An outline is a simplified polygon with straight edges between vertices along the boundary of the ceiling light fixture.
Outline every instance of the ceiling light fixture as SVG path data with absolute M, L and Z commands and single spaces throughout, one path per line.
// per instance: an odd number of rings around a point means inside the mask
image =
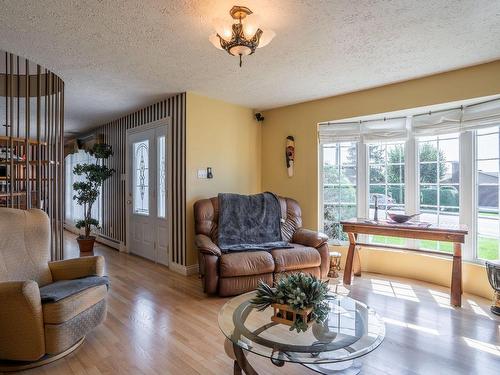
M 225 51 L 234 56 L 239 56 L 239 66 L 242 67 L 242 56 L 250 55 L 254 53 L 256 48 L 260 48 L 265 46 L 271 42 L 275 35 L 274 31 L 268 29 L 263 31 L 260 27 L 258 18 L 249 8 L 242 6 L 233 6 L 229 13 L 233 19 L 239 21 L 230 25 L 226 21 L 216 20 L 216 33 L 209 37 L 210 42 L 217 48 Z

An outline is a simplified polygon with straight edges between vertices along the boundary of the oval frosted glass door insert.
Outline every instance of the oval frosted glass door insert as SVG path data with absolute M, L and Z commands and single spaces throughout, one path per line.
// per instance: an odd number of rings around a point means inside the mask
M 157 164 L 158 172 L 157 176 L 158 184 L 157 189 L 158 193 L 157 202 L 158 205 L 157 210 L 159 218 L 165 218 L 166 214 L 166 171 L 165 148 L 165 136 L 161 136 L 157 138 L 157 151 L 158 159 Z
M 133 144 L 134 158 L 133 162 L 134 170 L 133 195 L 133 205 L 134 213 L 144 215 L 149 215 L 149 140 L 142 140 L 144 141 L 137 142 Z

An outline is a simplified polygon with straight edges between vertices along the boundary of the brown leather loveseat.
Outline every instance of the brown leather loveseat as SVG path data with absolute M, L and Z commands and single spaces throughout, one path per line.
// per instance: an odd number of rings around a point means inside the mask
M 219 212 L 218 205 L 218 197 L 196 201 L 194 205 L 195 229 L 195 242 L 199 252 L 199 264 L 205 293 L 226 296 L 236 295 L 256 289 L 260 279 L 272 286 L 276 274 L 302 271 L 324 279 L 328 275 L 329 263 L 328 237 L 324 234 L 302 228 L 301 209 L 294 199 L 279 197 L 283 221 L 281 225 L 282 237 L 284 241 L 289 241 L 293 248 L 283 249 L 276 249 L 269 251 L 250 251 L 231 253 L 222 253 L 217 245 Z

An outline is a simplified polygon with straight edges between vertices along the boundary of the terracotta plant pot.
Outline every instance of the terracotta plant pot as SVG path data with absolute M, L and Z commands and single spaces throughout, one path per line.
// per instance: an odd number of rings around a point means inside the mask
M 83 256 L 93 255 L 93 250 L 94 246 L 95 238 L 94 236 L 91 236 L 87 238 L 85 237 L 77 237 L 77 241 L 79 246 L 80 251 L 80 255 Z

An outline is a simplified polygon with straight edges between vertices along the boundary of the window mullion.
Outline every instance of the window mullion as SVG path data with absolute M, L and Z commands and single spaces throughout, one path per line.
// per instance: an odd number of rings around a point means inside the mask
M 497 241 L 499 241 L 500 243 L 500 221 L 497 221 L 497 233 L 498 233 L 497 237 Z M 500 198 L 500 184 L 497 178 L 498 187 L 497 185 L 498 197 Z M 500 258 L 500 246 L 497 246 L 497 259 Z M 500 211 L 500 199 L 498 199 L 497 200 L 497 209 L 499 213 Z M 500 151 L 500 134 L 498 134 L 498 147 Z M 498 166 L 500 172 L 500 156 L 498 159 Z
M 441 200 L 441 196 L 440 192 L 441 188 L 440 179 L 441 170 L 440 147 L 439 136 L 436 143 L 437 147 L 436 163 L 436 170 L 437 174 L 436 179 L 436 188 L 437 208 L 437 212 L 436 210 L 437 218 L 437 223 L 439 226 L 440 222 Z M 438 241 L 438 250 L 440 245 Z
M 418 185 L 419 187 L 418 181 L 417 164 L 418 162 L 416 142 L 413 132 L 410 131 L 408 141 L 407 139 L 405 150 L 405 192 L 406 190 L 405 199 L 405 210 L 407 214 L 413 214 L 419 212 Z M 408 248 L 417 248 L 417 240 L 412 239 L 408 239 L 407 244 Z
M 459 143 L 459 158 L 460 174 L 459 197 L 459 223 L 466 225 L 469 229 L 469 233 L 466 237 L 465 243 L 463 247 L 463 255 L 464 259 L 471 260 L 475 258 L 474 243 L 475 243 L 477 224 L 476 226 L 477 214 L 476 206 L 477 199 L 475 177 L 475 159 L 476 153 L 473 133 L 469 131 L 460 134 Z
M 418 212 L 418 195 L 416 190 L 418 185 L 417 176 L 417 167 L 416 169 L 417 162 L 416 151 L 417 153 L 415 139 L 412 134 L 406 143 L 405 152 L 405 188 L 406 192 L 405 209 L 406 213 L 413 214 Z
M 367 146 L 364 142 L 359 142 L 357 146 L 357 216 L 363 218 L 367 218 L 369 210 L 368 209 L 368 195 L 367 186 L 368 180 L 367 176 L 368 172 L 367 163 L 368 165 L 367 154 Z
M 323 196 L 324 192 L 324 154 L 323 156 L 324 150 L 324 145 L 320 144 L 319 164 L 320 168 L 319 175 L 319 217 L 318 216 L 319 231 L 324 232 L 324 200 Z

